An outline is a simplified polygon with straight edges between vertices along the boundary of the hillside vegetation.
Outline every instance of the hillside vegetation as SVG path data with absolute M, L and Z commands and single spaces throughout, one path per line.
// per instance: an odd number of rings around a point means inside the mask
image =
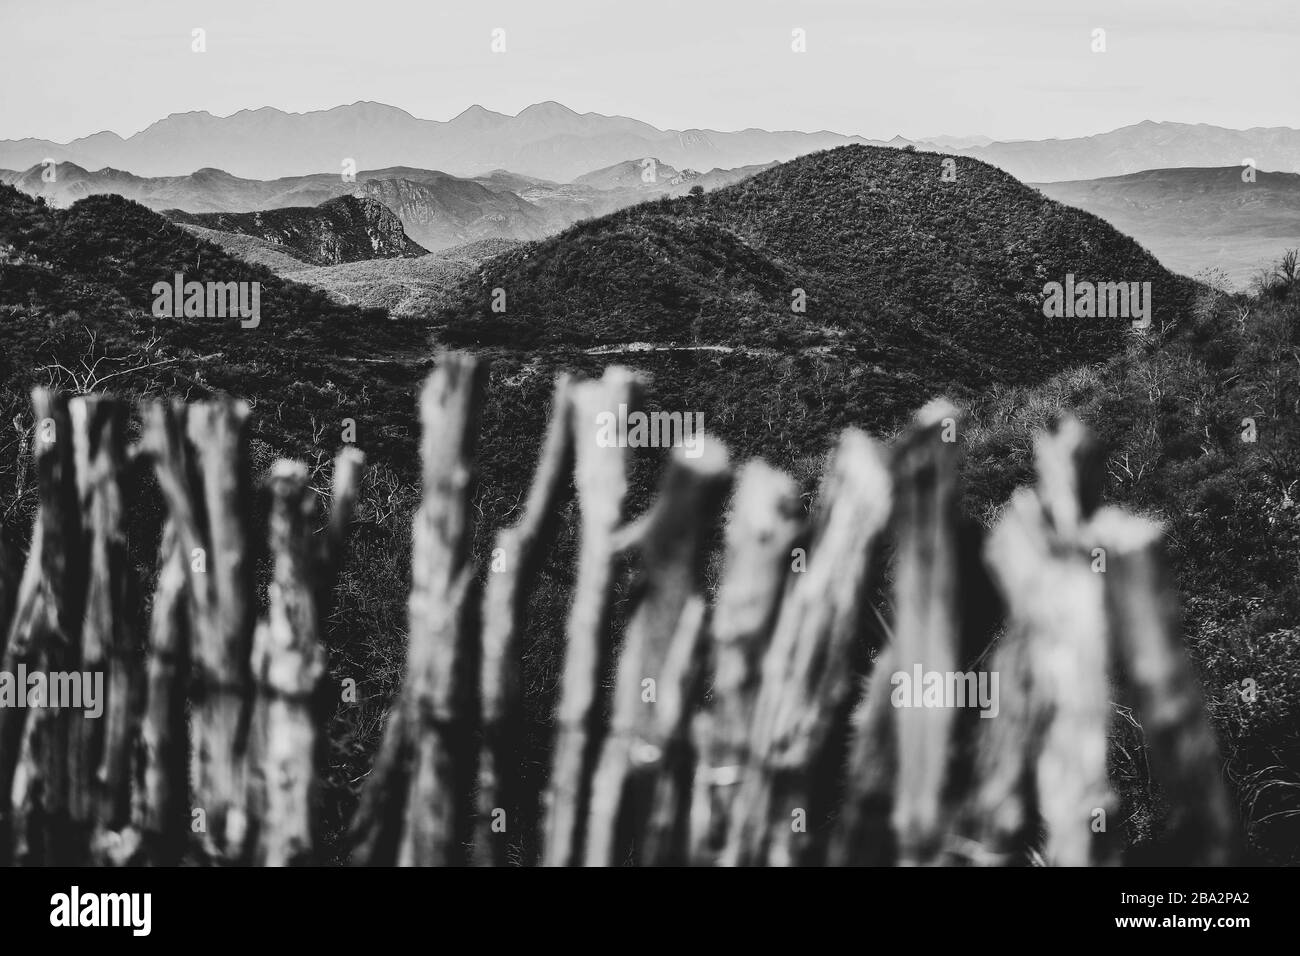
M 1141 247 L 1100 220 L 1046 199 L 1003 173 L 975 162 L 956 160 L 957 182 L 942 182 L 939 157 L 877 148 L 849 147 L 793 161 L 711 194 L 646 203 L 569 228 L 563 234 L 494 259 L 446 317 L 451 335 L 488 342 L 528 340 L 519 344 L 594 344 L 645 340 L 662 343 L 791 346 L 832 345 L 852 348 L 863 358 L 882 357 L 892 348 L 918 354 L 985 353 L 1005 370 L 1016 367 L 1030 373 L 1063 358 L 1100 354 L 1123 339 L 1125 322 L 1045 323 L 1040 310 L 1043 284 L 1072 272 L 1082 279 L 1154 282 L 1157 320 L 1176 315 L 1190 285 L 1169 275 Z M 507 290 L 506 314 L 492 313 L 490 289 Z M 807 294 L 806 313 L 792 310 L 793 289 Z
M 650 376 L 651 408 L 703 411 L 706 430 L 726 441 L 738 461 L 757 454 L 795 474 L 810 495 L 839 429 L 854 424 L 886 437 L 922 402 L 943 391 L 969 407 L 966 512 L 976 523 L 989 520 L 1015 483 L 1029 480 L 1029 431 L 1061 408 L 1075 408 L 1111 444 L 1109 496 L 1165 518 L 1187 609 L 1187 631 L 1259 859 L 1283 860 L 1294 846 L 1300 796 L 1300 662 L 1295 659 L 1300 529 L 1293 499 L 1300 446 L 1300 292 L 1282 278 L 1253 300 L 1169 276 L 1141 247 L 1090 215 L 1055 204 L 994 170 L 961 159 L 956 183 L 942 183 L 937 157 L 854 147 L 799 160 L 716 193 L 639 206 L 488 259 L 467 275 L 433 325 L 436 343 L 476 347 L 492 365 L 480 437 L 475 553 L 484 556 L 494 529 L 513 519 L 531 474 L 555 371 L 595 375 L 611 363 L 628 364 Z M 127 396 L 174 394 L 196 400 L 222 389 L 250 400 L 256 466 L 284 454 L 305 459 L 319 485 L 349 417 L 372 464 L 329 633 L 332 678 L 359 680 L 362 704 L 339 706 L 332 725 L 331 820 L 341 820 L 370 756 L 403 667 L 410 517 L 416 502 L 415 397 L 431 358 L 429 322 L 391 321 L 382 310 L 359 309 L 239 259 L 127 199 L 97 195 L 62 211 L 0 187 L 0 416 L 31 430 L 27 391 L 32 384 L 106 388 Z M 572 506 L 533 600 L 526 661 L 534 778 L 543 773 L 574 547 Z M 1153 282 L 1156 315 L 1150 331 L 1135 337 L 1124 320 L 1044 320 L 1039 307 L 1043 283 L 1069 273 L 1085 278 Z M 149 311 L 151 284 L 179 270 L 188 278 L 262 282 L 262 324 L 245 330 L 236 319 L 155 319 Z M 1138 845 L 1159 835 L 1160 799 L 1145 779 L 1140 746 L 1117 733 L 1113 765 L 1129 806 L 1127 834 Z M 31 471 L 15 432 L 0 441 L 0 514 L 13 541 L 26 542 L 35 499 Z M 130 539 L 136 572 L 150 581 L 160 518 L 158 498 L 144 475 Z M 648 502 L 662 458 L 647 452 L 633 466 L 632 510 Z M 1246 675 L 1262 690 L 1250 707 L 1233 692 Z M 507 313 L 491 312 L 492 289 L 507 291 Z M 807 291 L 807 312 L 789 310 L 794 287 Z M 1239 440 L 1246 416 L 1259 425 L 1256 443 Z
M 257 251 L 252 252 L 263 262 L 285 277 L 326 290 L 338 301 L 364 308 L 382 308 L 395 318 L 427 317 L 447 305 L 452 290 L 487 259 L 515 247 L 518 243 L 502 239 L 488 239 L 468 243 L 416 258 L 378 259 L 313 268 L 296 261 L 270 262 Z M 223 243 L 229 251 L 240 252 Z
M 795 160 L 713 193 L 646 203 L 571 227 L 559 236 L 518 248 L 488 261 L 440 317 L 447 342 L 534 352 L 639 343 L 778 351 L 763 387 L 787 376 L 780 370 L 805 358 L 846 386 L 839 400 L 872 410 L 871 420 L 882 425 L 944 389 L 967 395 L 998 382 L 1027 384 L 1071 365 L 1099 360 L 1119 350 L 1131 327 L 1124 319 L 1045 320 L 1041 308 L 1044 284 L 1074 274 L 1079 280 L 1151 282 L 1155 329 L 1185 313 L 1194 283 L 1168 273 L 1141 246 L 1095 217 L 1054 202 L 999 171 L 974 161 L 956 160 L 956 182 L 943 182 L 941 159 L 933 155 L 870 147 L 847 147 Z M 505 312 L 492 311 L 504 293 Z
M 1109 452 L 1105 497 L 1161 519 L 1183 602 L 1185 643 L 1201 675 L 1208 707 L 1253 850 L 1265 861 L 1299 863 L 1300 833 L 1300 286 L 1293 270 L 1255 297 L 1228 294 L 1221 273 L 1205 287 L 1192 308 L 1159 338 L 1138 344 L 1107 362 L 1071 370 L 1034 389 L 996 388 L 973 404 L 967 433 L 967 511 L 987 520 L 1016 484 L 1032 478 L 1031 433 L 1064 411 L 1076 413 L 1101 437 Z M 1118 716 L 1111 764 L 1126 797 L 1131 839 L 1139 842 L 1158 830 L 1160 796 L 1144 763 L 1141 734 Z
M 426 250 L 406 235 L 401 219 L 389 208 L 375 199 L 342 195 L 313 207 L 293 207 L 246 213 L 188 213 L 181 210 L 168 210 L 164 213 L 175 222 L 250 237 L 282 249 L 291 256 L 315 265 L 328 265 L 379 258 L 413 257 L 426 254 Z

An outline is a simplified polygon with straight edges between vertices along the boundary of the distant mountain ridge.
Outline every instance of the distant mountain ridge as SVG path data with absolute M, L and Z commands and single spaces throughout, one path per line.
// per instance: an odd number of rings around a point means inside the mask
M 212 166 L 246 178 L 268 179 L 308 173 L 340 171 L 349 159 L 354 168 L 396 166 L 434 167 L 465 177 L 503 168 L 519 174 L 567 182 L 576 176 L 635 157 L 656 156 L 677 168 L 728 168 L 783 160 L 825 148 L 868 140 L 833 132 L 664 130 L 631 118 L 590 113 L 579 114 L 555 102 L 536 103 L 512 117 L 473 106 L 449 121 L 419 119 L 401 109 L 372 102 L 361 102 L 319 111 L 293 114 L 269 107 L 218 117 L 204 111 L 170 115 L 128 138 L 104 131 L 63 144 L 34 139 L 0 141 L 0 167 L 23 170 L 48 160 L 70 161 L 87 168 L 110 167 L 130 170 L 140 176 L 175 176 Z
M 48 168 L 38 165 L 22 171 L 0 170 L 0 181 L 62 208 L 96 193 L 120 195 L 159 211 L 179 209 L 192 214 L 231 213 L 316 205 L 338 196 L 351 195 L 380 201 L 399 217 L 408 236 L 433 253 L 478 240 L 499 239 L 521 241 L 544 238 L 581 219 L 601 215 L 651 197 L 683 194 L 697 184 L 707 190 L 729 185 L 768 166 L 681 172 L 648 156 L 656 165 L 656 175 L 643 179 L 641 160 L 630 160 L 580 177 L 587 182 L 566 185 L 499 169 L 469 180 L 440 171 L 401 166 L 355 172 L 354 182 L 335 174 L 323 173 L 270 180 L 244 179 L 219 169 L 203 168 L 187 176 L 142 177 L 110 167 L 93 172 L 70 162 Z
M 1300 130 L 1287 127 L 1256 128 L 1236 130 L 1201 124 L 1146 121 L 1104 133 L 1085 137 L 1034 141 L 1002 142 L 951 150 L 1000 167 L 1025 182 L 1050 182 L 1119 176 L 1157 168 L 1241 166 L 1248 159 L 1260 170 L 1300 173 Z
M 1250 182 L 1239 165 L 1216 168 L 1151 169 L 1123 176 L 1077 181 L 1034 184 L 1048 197 L 1098 215 L 1151 250 L 1167 268 L 1189 275 L 1213 268 L 1222 269 L 1235 287 L 1244 288 L 1261 270 L 1273 266 L 1288 248 L 1300 248 L 1300 174 L 1257 171 Z
M 851 144 L 914 146 L 919 150 L 961 153 L 994 165 L 1029 183 L 1117 176 L 1152 168 L 1227 166 L 1252 158 L 1261 170 L 1300 172 L 1300 130 L 1282 127 L 1235 130 L 1203 124 L 1146 121 L 1099 134 L 1061 139 L 997 141 L 981 136 L 936 136 L 916 141 L 897 136 L 885 141 L 830 131 L 809 132 L 750 129 L 727 132 L 709 129 L 665 130 L 633 118 L 576 112 L 554 101 L 535 104 L 512 116 L 474 105 L 448 121 L 420 119 L 396 107 L 365 101 L 318 111 L 291 114 L 268 106 L 219 117 L 203 111 L 173 114 L 128 137 L 102 131 L 64 144 L 33 138 L 0 141 L 0 167 L 21 171 L 50 159 L 92 168 L 128 169 L 139 176 L 181 176 L 203 168 L 220 168 L 242 178 L 265 179 L 341 171 L 348 160 L 353 168 L 406 166 L 439 169 L 465 179 L 504 169 L 513 174 L 562 182 L 639 157 L 651 157 L 680 170 L 726 169 L 785 161 L 815 151 Z

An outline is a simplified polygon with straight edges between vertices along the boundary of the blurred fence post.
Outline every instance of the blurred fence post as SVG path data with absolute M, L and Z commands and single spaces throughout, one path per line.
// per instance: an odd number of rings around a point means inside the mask
M 545 808 L 543 863 L 550 866 L 578 865 L 584 858 L 587 814 L 590 806 L 591 782 L 604 733 L 604 685 L 613 645 L 610 620 L 616 564 L 620 555 L 615 533 L 622 522 L 627 485 L 628 449 L 617 443 L 601 444 L 597 427 L 603 416 L 615 416 L 639 405 L 640 383 L 629 370 L 610 366 L 601 380 L 576 384 L 572 393 L 572 428 L 575 456 L 575 484 L 580 511 L 578 568 L 567 626 L 560 697 L 556 712 L 556 734 Z
M 574 450 L 569 377 L 561 376 L 556 383 L 548 426 L 529 493 L 520 521 L 498 533 L 484 596 L 482 617 L 483 661 L 481 685 L 484 743 L 479 772 L 479 790 L 474 859 L 478 865 L 504 866 L 509 862 L 511 845 L 523 853 L 523 847 L 511 838 L 540 824 L 538 794 L 524 791 L 520 775 L 524 729 L 522 655 L 529 594 L 557 529 L 563 506 L 570 496 Z
M 353 830 L 358 840 L 357 862 L 373 865 L 425 866 L 464 863 L 472 836 L 472 789 L 477 741 L 480 650 L 474 604 L 474 577 L 470 551 L 472 532 L 470 516 L 475 477 L 473 458 L 486 369 L 474 356 L 457 352 L 442 353 L 422 392 L 420 402 L 423 499 L 412 524 L 412 588 L 409 603 L 410 628 L 406 676 L 399 700 L 389 718 L 380 752 L 366 786 Z
M 1232 862 L 1238 839 L 1235 815 L 1227 793 L 1215 739 L 1205 715 L 1202 693 L 1180 640 L 1179 616 L 1167 564 L 1163 556 L 1163 530 L 1158 524 L 1112 507 L 1100 508 L 1085 530 L 1086 538 L 1106 555 L 1105 602 L 1118 685 L 1139 718 L 1154 778 L 1160 783 L 1170 807 L 1154 862 L 1170 866 L 1223 866 Z
M 795 545 L 804 526 L 797 484 L 790 476 L 756 460 L 742 468 L 726 530 L 726 559 L 710 627 L 713 678 L 711 699 L 697 721 L 700 755 L 695 777 L 691 827 L 691 860 L 697 865 L 713 865 L 723 851 L 740 782 L 750 770 L 749 737 L 754 706 L 760 686 L 762 658 L 767 649 L 790 571 L 796 560 Z
M 413 520 L 407 673 L 351 825 L 356 864 L 446 865 L 532 863 L 525 835 L 538 831 L 545 865 L 1108 864 L 1220 864 L 1234 860 L 1241 841 L 1195 674 L 1181 645 L 1176 602 L 1158 523 L 1101 504 L 1102 454 L 1085 428 L 1070 417 L 1036 438 L 1037 487 L 1015 491 L 987 540 L 983 556 L 1007 605 L 1005 631 L 991 644 L 961 603 L 989 584 L 958 512 L 956 409 L 932 402 L 889 451 L 853 428 L 841 435 L 807 526 L 794 479 L 756 461 L 743 466 L 730 513 L 715 609 L 710 613 L 704 569 L 732 472 L 724 445 L 709 439 L 700 458 L 671 454 L 650 510 L 625 525 L 631 451 L 602 424 L 639 408 L 641 381 L 631 370 L 610 367 L 598 382 L 557 381 L 549 425 L 520 521 L 500 532 L 482 595 L 471 554 L 476 437 L 487 369 L 472 355 L 445 353 L 420 396 L 423 499 Z M 0 864 L 315 863 L 321 858 L 320 786 L 328 773 L 323 634 L 365 459 L 353 448 L 337 456 L 325 528 L 303 464 L 279 460 L 269 472 L 270 584 L 264 619 L 255 622 L 247 405 L 231 399 L 143 404 L 139 460 L 151 462 L 166 505 L 146 648 L 141 646 L 126 537 L 126 406 L 103 396 L 67 397 L 39 388 L 33 394 L 38 510 L 23 574 L 0 541 L 0 670 L 103 675 L 102 719 L 60 700 L 0 708 Z M 547 794 L 525 786 L 522 658 L 529 600 L 568 499 L 570 473 L 578 496 L 579 544 Z M 1108 767 L 1115 716 L 1128 705 L 1169 808 L 1160 840 L 1126 849 Z M 891 520 L 895 547 L 892 623 L 872 603 Z M 929 683 L 941 674 L 943 700 L 896 700 L 900 676 Z M 612 620 L 625 561 L 634 569 L 621 654 Z M 970 709 L 971 678 L 988 674 L 996 720 Z
M 1003 643 L 1006 654 L 1024 659 L 1012 671 L 1027 678 L 1010 692 L 1026 696 L 1008 712 L 1009 721 L 1023 730 L 1016 737 L 1000 736 L 1000 744 L 1028 755 L 1024 758 L 1001 756 L 1002 768 L 986 765 L 987 780 L 997 786 L 983 797 L 989 820 L 1000 825 L 990 841 L 996 848 L 1005 845 L 1011 829 L 1024 826 L 1026 808 L 1035 806 L 1045 832 L 1042 854 L 1049 864 L 1082 866 L 1117 862 L 1119 849 L 1111 826 L 1118 804 L 1109 782 L 1106 763 L 1111 714 L 1103 577 L 1077 535 L 1095 503 L 1099 475 L 1095 448 L 1078 422 L 1067 421 L 1037 442 L 1038 493 L 1025 489 L 1016 492 L 987 544 L 988 561 L 1006 597 L 1010 627 Z M 1023 803 L 1018 809 L 991 807 L 990 795 Z M 1023 774 L 1030 788 L 1023 792 L 1013 786 L 1009 773 Z
M 75 471 L 74 445 L 66 395 L 38 387 L 32 393 L 35 427 L 33 447 L 39 502 L 31 548 L 16 597 L 0 670 L 13 675 L 21 668 L 46 672 L 71 669 L 79 653 L 85 590 L 85 554 Z M 0 863 L 55 864 L 74 861 L 82 848 L 63 845 L 61 834 L 67 833 L 67 715 L 47 707 L 0 707 Z
M 127 553 L 124 497 L 127 405 L 102 396 L 80 396 L 69 401 L 79 495 L 87 549 L 87 589 L 81 638 L 80 667 L 84 680 L 101 681 L 105 699 L 98 700 L 99 715 L 90 717 L 77 708 L 70 711 L 69 806 L 73 825 L 95 844 L 93 855 L 98 863 L 124 863 L 134 848 L 123 832 L 130 820 L 131 754 L 138 730 L 141 634 L 135 615 L 135 589 Z
M 638 552 L 640 571 L 636 584 L 637 597 L 626 631 L 616 674 L 610 726 L 594 772 L 586 854 L 587 865 L 604 866 L 641 862 L 643 856 L 659 855 L 661 862 L 685 863 L 687 807 L 693 758 L 689 751 L 690 719 L 698 704 L 701 687 L 704 610 L 702 575 L 705 537 L 727 489 L 730 473 L 726 449 L 717 439 L 707 439 L 697 460 L 678 449 L 671 455 L 657 500 L 621 544 Z M 666 791 L 656 793 L 661 779 Z
M 282 460 L 273 465 L 270 476 L 271 505 L 269 530 L 272 571 L 266 619 L 260 621 L 255 632 L 253 666 L 258 698 L 255 712 L 252 779 L 257 800 L 257 842 L 252 861 L 258 865 L 281 866 L 314 862 L 319 834 L 315 813 L 319 780 L 325 769 L 321 691 L 326 669 L 326 653 L 320 637 L 338 553 L 359 485 L 364 458 L 356 449 L 346 449 L 335 459 L 332 512 L 343 517 L 333 523 L 318 549 L 312 536 L 318 516 L 316 494 L 309 489 L 305 464 Z
M 805 865 L 821 862 L 828 834 L 826 816 L 832 811 L 861 664 L 854 660 L 861 651 L 859 637 L 877 550 L 891 511 L 891 485 L 884 449 L 862 432 L 850 429 L 844 433 L 826 472 L 814 520 L 807 570 L 792 574 L 762 666 L 762 682 L 755 705 L 750 742 L 754 768 L 741 782 L 723 861 L 727 865 Z

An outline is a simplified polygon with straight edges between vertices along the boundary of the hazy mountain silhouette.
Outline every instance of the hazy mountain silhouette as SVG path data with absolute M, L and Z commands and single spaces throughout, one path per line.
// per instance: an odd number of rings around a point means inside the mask
M 1208 125 L 1146 121 L 1101 134 L 1076 138 L 1033 141 L 994 142 L 988 145 L 954 150 L 997 166 L 1026 182 L 1048 182 L 1117 176 L 1156 168 L 1240 166 L 1245 159 L 1253 159 L 1260 170 L 1293 172 L 1300 169 L 1300 130 L 1282 127 L 1236 130 Z
M 107 131 L 62 144 L 34 139 L 0 141 L 0 167 L 22 170 L 47 160 L 70 161 L 85 168 L 114 167 L 145 176 L 182 175 L 203 167 L 217 167 L 242 177 L 266 179 L 315 172 L 338 172 L 349 158 L 359 167 L 406 166 L 434 167 L 465 177 L 503 168 L 519 174 L 563 181 L 634 157 L 655 156 L 678 168 L 727 168 L 784 160 L 823 148 L 867 140 L 831 132 L 776 132 L 754 129 L 732 132 L 709 130 L 662 130 L 634 119 L 590 113 L 579 114 L 555 102 L 536 103 L 512 117 L 474 106 L 448 121 L 423 120 L 397 108 L 371 102 L 360 102 L 321 111 L 294 114 L 267 107 L 219 117 L 203 111 L 170 115 L 126 139 Z
M 1247 284 L 1262 269 L 1273 266 L 1287 248 L 1300 248 L 1300 174 L 1256 171 L 1253 182 L 1243 181 L 1243 168 L 1242 167 L 1155 169 L 1123 176 L 1089 180 L 1036 184 L 1045 195 L 1100 216 L 1147 247 L 1168 268 L 1189 275 L 1211 268 L 1221 268 L 1238 287 Z
M 105 131 L 64 144 L 38 139 L 0 140 L 0 167 L 22 170 L 50 159 L 73 162 L 85 168 L 114 167 L 145 176 L 177 176 L 211 166 L 241 177 L 265 179 L 313 173 L 338 173 L 349 158 L 358 167 L 406 166 L 441 169 L 463 178 L 498 170 L 562 182 L 632 159 L 651 157 L 678 169 L 730 168 L 781 161 L 818 150 L 848 144 L 894 145 L 965 154 L 999 167 L 1026 181 L 1045 182 L 1121 175 L 1150 168 L 1227 166 L 1251 157 L 1261 170 L 1300 171 L 1300 130 L 1283 127 L 1234 130 L 1208 125 L 1147 121 L 1096 135 L 1059 139 L 991 142 L 980 136 L 937 136 L 915 142 L 896 136 L 886 143 L 834 132 L 663 130 L 633 118 L 578 112 L 549 100 L 510 116 L 473 105 L 449 121 L 423 120 L 395 107 L 367 101 L 306 113 L 289 113 L 269 107 L 218 117 L 204 111 L 173 114 L 127 138 Z

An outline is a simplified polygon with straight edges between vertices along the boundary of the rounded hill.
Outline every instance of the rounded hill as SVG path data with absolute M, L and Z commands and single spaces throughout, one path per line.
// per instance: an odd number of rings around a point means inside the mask
M 1045 319 L 1042 306 L 1047 282 L 1150 282 L 1153 327 L 1173 322 L 1189 303 L 1193 282 L 1169 273 L 1140 245 L 1094 216 L 1050 200 L 1004 172 L 971 159 L 868 146 L 850 146 L 799 158 L 712 193 L 652 201 L 578 224 L 557 236 L 520 247 L 489 261 L 462 285 L 442 314 L 445 338 L 459 344 L 527 349 L 612 347 L 624 343 L 777 349 L 787 354 L 836 353 L 927 379 L 935 386 L 1027 380 L 1114 353 L 1133 326 L 1126 316 Z M 504 290 L 505 312 L 492 311 L 498 290 Z

